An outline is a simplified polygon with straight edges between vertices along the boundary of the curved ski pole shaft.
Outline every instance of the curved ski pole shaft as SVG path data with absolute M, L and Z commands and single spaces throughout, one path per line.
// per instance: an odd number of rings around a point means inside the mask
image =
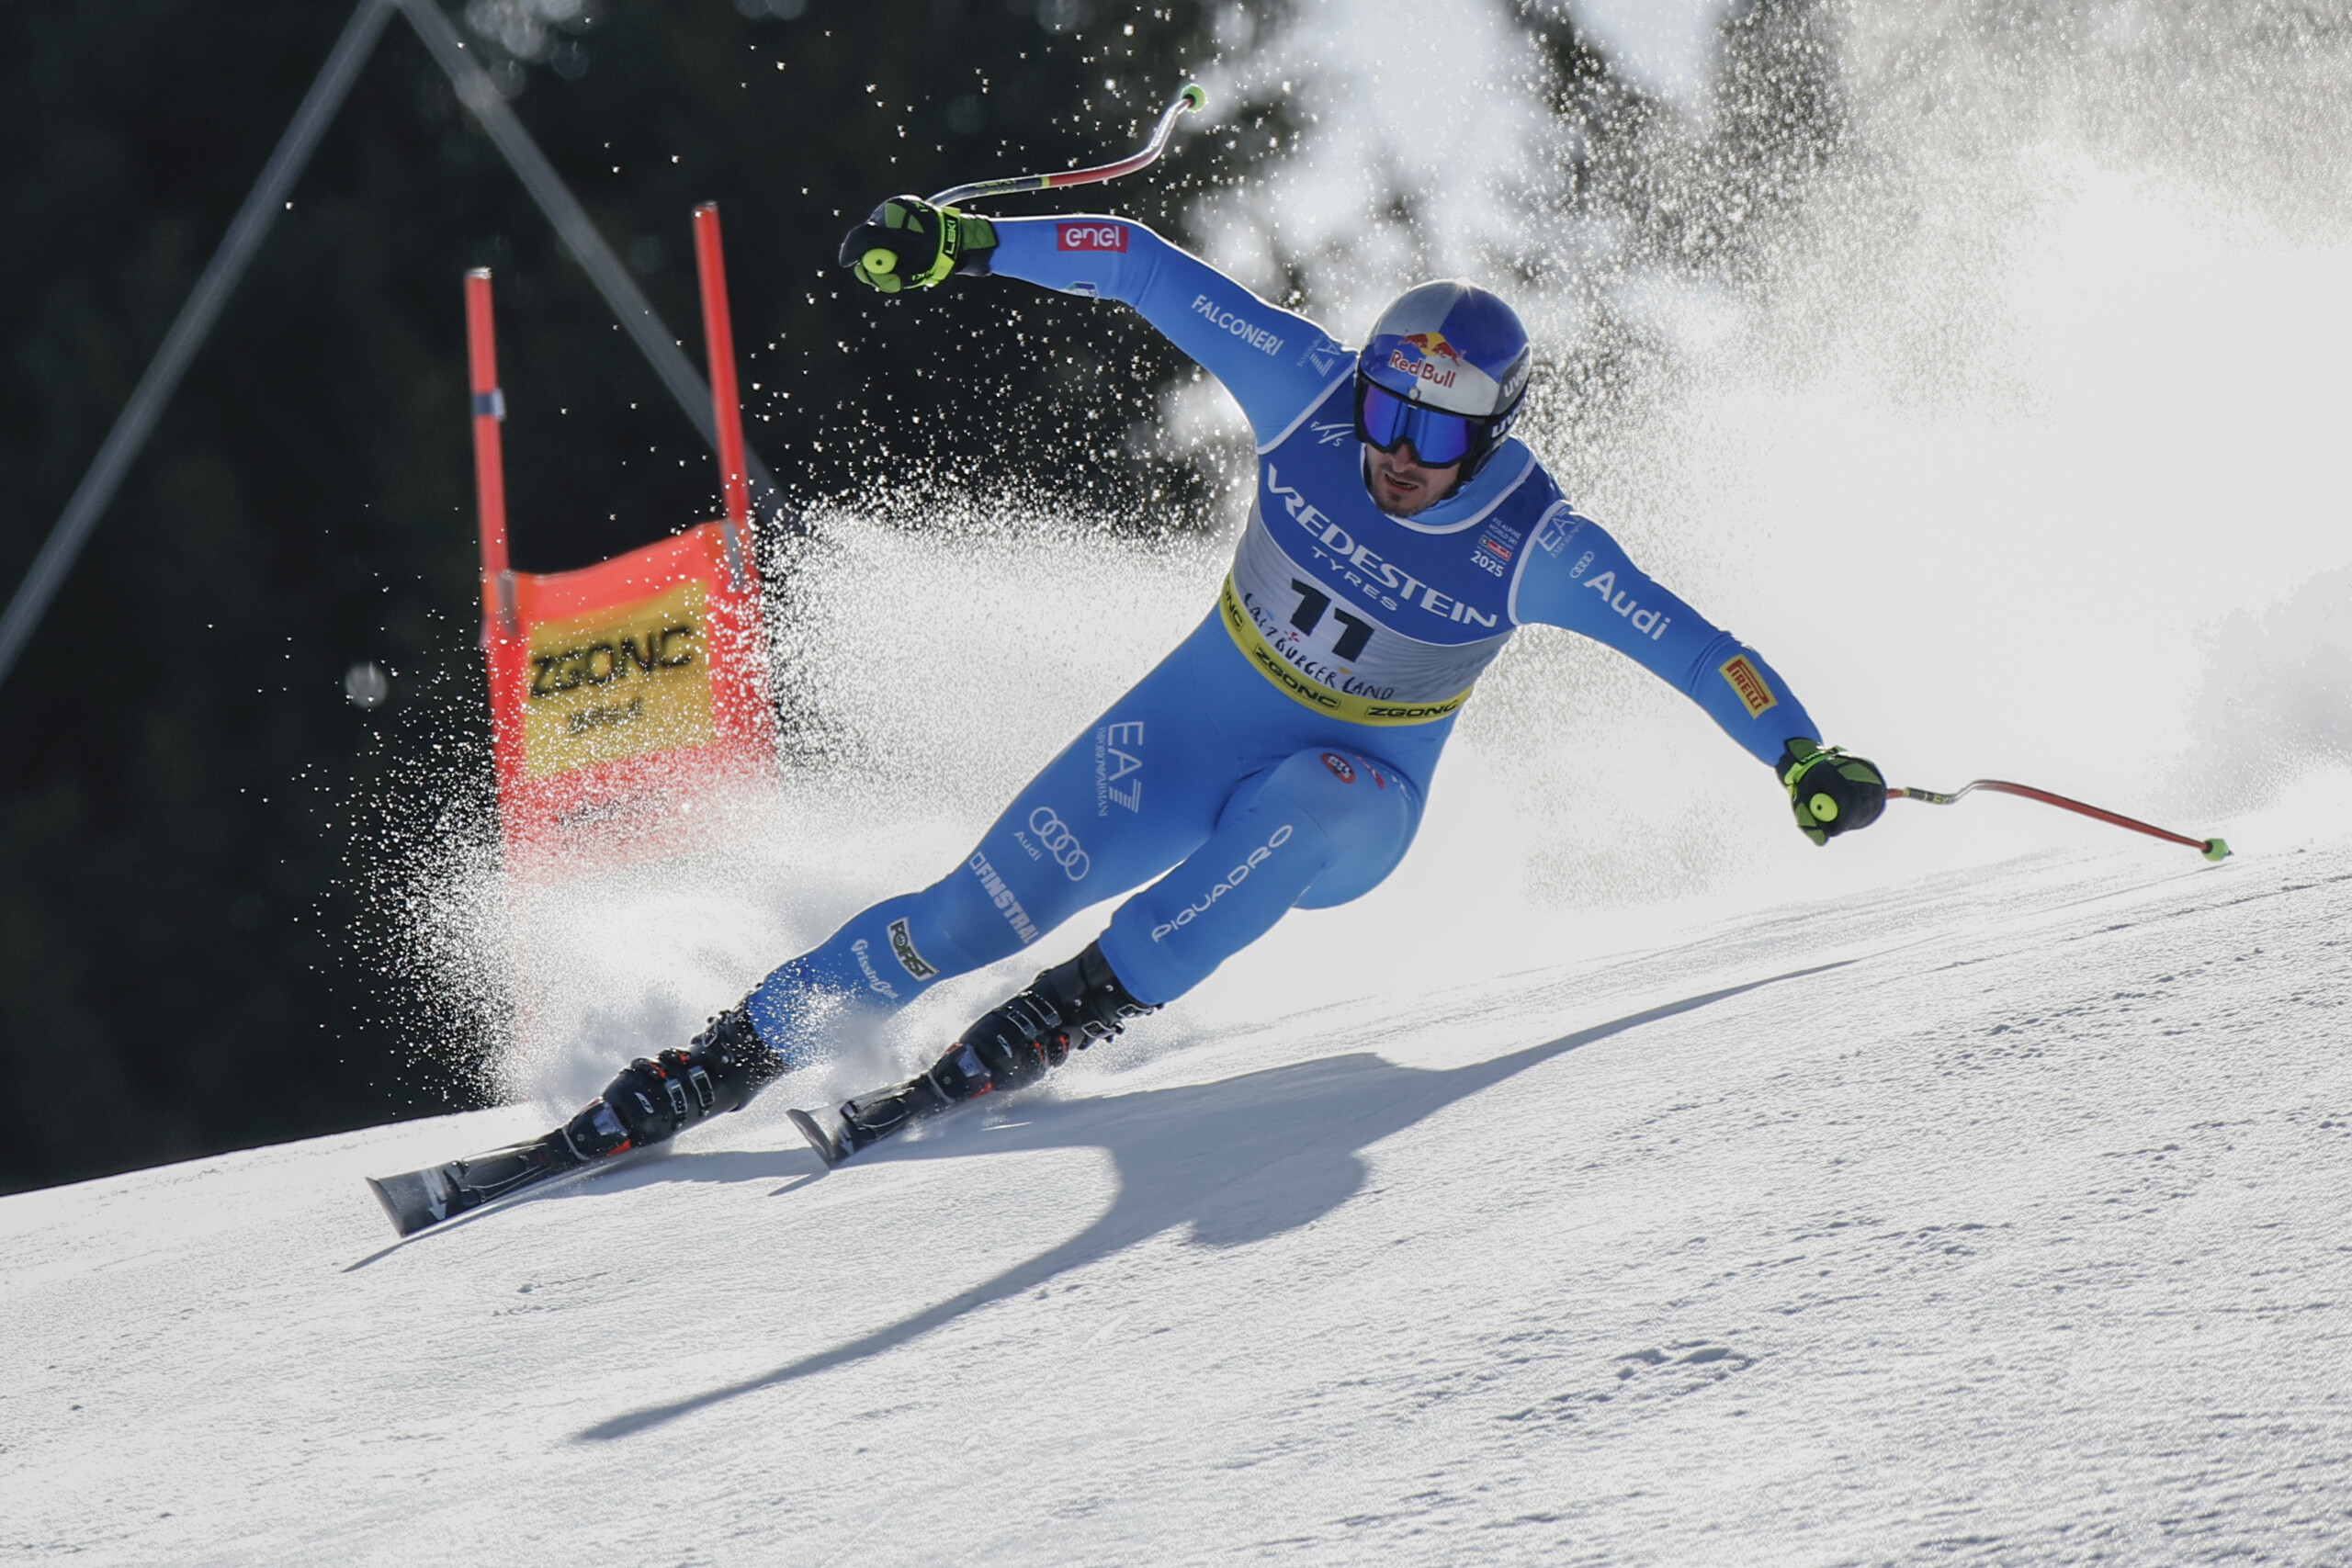
M 926 198 L 933 206 L 948 206 L 1008 194 L 1103 182 L 1139 171 L 1159 159 L 1170 141 L 1178 119 L 1184 112 L 1201 110 L 1206 103 L 1205 92 L 1197 84 L 1187 84 L 1164 109 L 1147 145 L 1126 158 L 1108 164 L 1058 173 L 1023 175 L 966 184 L 945 189 Z
M 2225 841 L 2218 838 L 2199 840 L 2036 787 L 1994 779 L 1978 779 L 1950 794 L 1910 787 L 1889 787 L 1889 799 L 1905 798 L 1947 806 L 1979 789 L 2021 796 L 2171 842 L 2199 850 L 2208 860 L 2218 863 L 2231 852 Z

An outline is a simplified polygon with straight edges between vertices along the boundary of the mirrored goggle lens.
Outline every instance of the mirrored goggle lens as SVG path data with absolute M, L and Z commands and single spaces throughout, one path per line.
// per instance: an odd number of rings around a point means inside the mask
M 1415 405 L 1375 383 L 1365 381 L 1359 400 L 1360 436 L 1380 450 L 1392 452 L 1409 440 L 1418 462 L 1430 467 L 1445 467 L 1465 458 L 1476 443 L 1479 422 L 1464 416 Z

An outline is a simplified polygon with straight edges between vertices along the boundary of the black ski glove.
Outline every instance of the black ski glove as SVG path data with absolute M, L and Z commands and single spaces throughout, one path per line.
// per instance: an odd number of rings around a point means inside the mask
M 1788 790 L 1799 829 L 1817 845 L 1825 845 L 1831 837 L 1871 825 L 1883 812 L 1886 798 L 1885 780 L 1873 762 L 1845 753 L 1834 747 L 1825 749 L 1805 739 L 1789 739 L 1777 770 Z
M 989 256 L 998 243 L 992 225 L 987 219 L 965 214 L 953 208 L 937 208 L 911 195 L 885 200 L 864 222 L 845 235 L 839 254 L 841 264 L 853 269 L 861 281 L 886 294 L 933 286 L 954 272 L 978 276 L 989 271 Z

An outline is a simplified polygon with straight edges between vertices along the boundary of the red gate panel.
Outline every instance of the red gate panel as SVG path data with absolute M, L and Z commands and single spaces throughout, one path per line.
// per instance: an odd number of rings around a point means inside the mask
M 632 841 L 676 816 L 676 807 L 728 781 L 759 777 L 773 770 L 775 734 L 760 630 L 758 581 L 738 529 L 721 520 L 581 570 L 548 574 L 510 573 L 513 630 L 503 628 L 497 582 L 486 585 L 485 609 L 498 788 L 504 840 L 515 852 L 563 848 L 583 828 L 614 843 Z
M 510 872 L 584 855 L 596 862 L 674 846 L 696 800 L 720 786 L 774 774 L 775 728 L 770 694 L 717 209 L 707 203 L 693 214 L 726 516 L 582 570 L 545 574 L 514 573 L 508 566 L 502 443 L 504 396 L 498 385 L 489 270 L 466 276 L 476 471 L 483 562 L 483 606 L 498 798 Z

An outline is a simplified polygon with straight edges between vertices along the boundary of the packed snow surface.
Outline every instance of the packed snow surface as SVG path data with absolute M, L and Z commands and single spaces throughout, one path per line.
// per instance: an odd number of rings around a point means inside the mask
M 2345 1048 L 2352 847 L 2324 843 L 2205 866 L 2188 852 L 2119 842 L 1773 909 L 1453 987 L 1366 972 L 1359 997 L 1170 1049 L 1159 1020 L 1082 1058 L 1048 1090 L 979 1107 L 827 1174 L 776 1115 L 796 1083 L 657 1157 L 395 1245 L 362 1179 L 541 1131 L 545 1110 L 522 1107 L 277 1147 L 1 1200 L 0 1556 L 140 1563 L 774 1563 L 1306 1562 L 1689 1563 L 2343 1562 L 2352 1515 L 2352 1066 Z

